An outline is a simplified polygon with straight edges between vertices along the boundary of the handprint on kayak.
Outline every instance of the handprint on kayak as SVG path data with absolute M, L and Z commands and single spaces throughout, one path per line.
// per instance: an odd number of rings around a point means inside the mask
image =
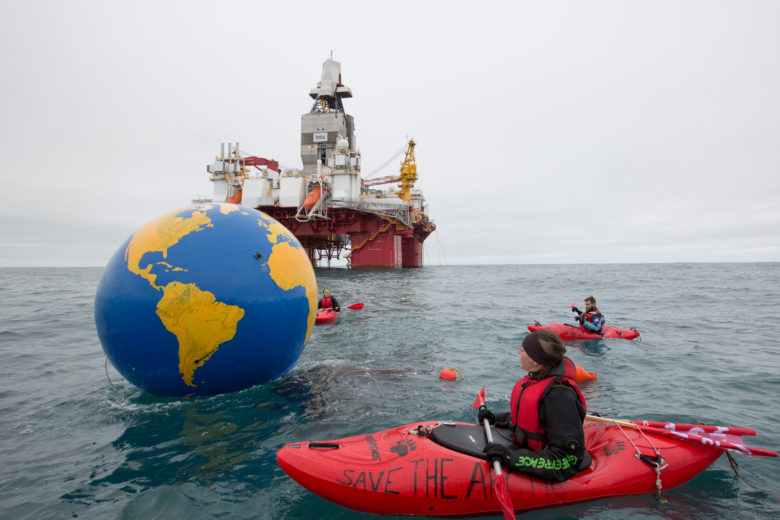
M 397 442 L 394 446 L 389 450 L 401 457 L 407 455 L 410 451 L 414 451 L 416 448 L 416 442 L 412 439 L 405 439 Z
M 626 447 L 625 442 L 619 440 L 617 441 L 610 439 L 608 443 L 604 447 L 604 451 L 605 455 L 610 456 L 623 451 Z

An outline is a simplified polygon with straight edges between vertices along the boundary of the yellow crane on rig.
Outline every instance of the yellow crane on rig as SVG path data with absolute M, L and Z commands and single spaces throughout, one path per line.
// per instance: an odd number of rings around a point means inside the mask
M 410 138 L 403 162 L 401 164 L 399 175 L 389 176 L 366 180 L 362 181 L 365 187 L 396 182 L 401 182 L 398 186 L 399 190 L 396 193 L 401 199 L 408 203 L 411 198 L 411 191 L 417 178 L 417 171 L 414 150 L 416 144 L 414 140 Z

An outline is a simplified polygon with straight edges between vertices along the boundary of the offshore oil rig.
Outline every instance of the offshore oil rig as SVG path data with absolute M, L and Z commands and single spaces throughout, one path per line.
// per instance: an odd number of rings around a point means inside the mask
M 417 177 L 414 139 L 409 140 L 398 174 L 370 179 L 361 178 L 361 157 L 356 145 L 354 118 L 345 112 L 343 100 L 352 97 L 352 91 L 341 82 L 341 63 L 328 58 L 323 65 L 321 79 L 309 94 L 314 100 L 313 108 L 301 118 L 301 154 L 303 169 L 280 167 L 279 162 L 241 152 L 237 144 L 223 144 L 215 162 L 206 167 L 213 185 L 213 199 L 200 198 L 193 202 L 230 202 L 258 209 L 278 220 L 294 234 L 306 250 L 313 265 L 330 264 L 333 259 L 345 258 L 349 267 L 415 267 L 423 265 L 423 242 L 436 227 L 427 214 L 428 208 L 421 191 L 413 187 Z M 383 190 L 376 187 L 396 183 L 397 189 Z

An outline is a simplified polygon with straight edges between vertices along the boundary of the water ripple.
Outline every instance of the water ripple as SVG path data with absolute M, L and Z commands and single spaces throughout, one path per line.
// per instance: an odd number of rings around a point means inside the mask
M 317 498 L 286 477 L 275 463 L 275 452 L 285 443 L 312 438 L 328 439 L 374 431 L 422 419 L 474 420 L 471 404 L 478 389 L 486 384 L 490 408 L 507 410 L 512 384 L 522 376 L 516 352 L 531 322 L 570 321 L 569 303 L 594 293 L 610 324 L 639 328 L 642 341 L 601 340 L 568 343 L 568 356 L 599 378 L 581 385 L 591 409 L 608 416 L 748 426 L 760 432 L 753 445 L 776 450 L 780 447 L 777 364 L 780 332 L 780 264 L 637 264 L 627 265 L 485 266 L 363 271 L 317 270 L 320 287 L 330 287 L 344 306 L 364 301 L 363 311 L 344 311 L 336 324 L 316 327 L 297 367 L 277 381 L 228 395 L 187 399 L 163 399 L 144 394 L 108 367 L 93 328 L 92 304 L 101 269 L 0 269 L 0 351 L 4 362 L 0 367 L 0 516 L 11 518 L 312 518 L 363 518 L 355 513 Z M 522 515 L 524 519 L 727 518 L 778 518 L 777 460 L 738 457 L 744 481 L 734 477 L 724 457 L 688 484 L 664 493 L 669 502 L 659 503 L 652 496 L 618 497 Z M 467 378 L 453 382 L 438 380 L 438 372 L 455 365 Z

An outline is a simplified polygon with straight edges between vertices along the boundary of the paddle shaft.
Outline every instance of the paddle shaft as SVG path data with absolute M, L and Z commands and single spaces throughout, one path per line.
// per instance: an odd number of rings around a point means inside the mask
M 486 438 L 489 443 L 493 443 L 492 429 L 491 428 L 489 422 L 486 417 L 483 421 L 485 432 Z M 493 460 L 493 468 L 497 475 L 502 475 L 501 463 L 497 460 Z
M 508 486 L 502 475 L 503 475 L 500 462 L 495 459 L 492 463 L 497 478 L 494 484 L 495 488 L 494 492 L 502 507 L 502 512 L 506 520 L 516 520 L 514 513 L 514 509 L 512 505 L 511 496 L 508 489 Z M 486 438 L 489 443 L 493 443 L 493 439 L 492 430 L 489 422 L 487 418 L 483 418 L 483 422 Z M 499 492 L 498 488 L 503 482 L 503 490 Z M 480 407 L 480 408 L 484 408 L 484 404 Z M 504 498 L 501 498 L 502 494 Z
M 627 420 L 606 418 L 590 415 L 586 415 L 585 419 L 593 422 L 597 422 L 613 424 L 638 429 L 640 428 L 632 422 Z
M 516 520 L 512 503 L 512 498 L 508 488 L 508 485 L 503 474 L 499 460 L 493 460 L 492 465 L 496 474 L 496 478 L 493 484 L 493 489 L 495 496 L 499 503 L 503 514 L 506 520 Z M 485 403 L 485 386 L 483 386 L 472 406 L 474 408 L 479 408 L 479 410 L 487 410 Z M 493 439 L 492 430 L 488 418 L 484 416 L 483 423 L 486 439 L 489 444 L 493 443 Z

